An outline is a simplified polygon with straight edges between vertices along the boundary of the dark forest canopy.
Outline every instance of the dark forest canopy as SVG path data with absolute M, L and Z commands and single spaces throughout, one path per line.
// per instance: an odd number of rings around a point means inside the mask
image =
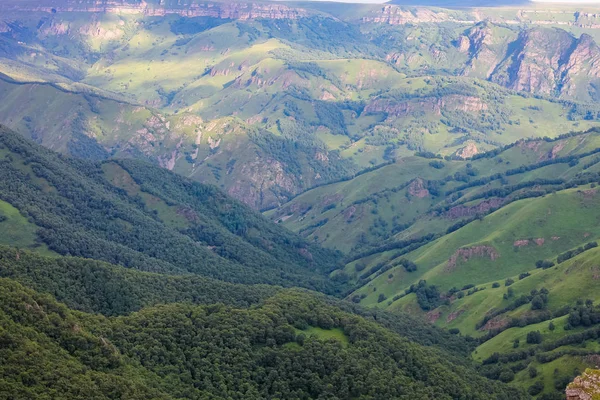
M 56 253 L 101 260 L 131 268 L 160 273 L 201 275 L 235 283 L 264 283 L 288 286 L 300 286 L 329 293 L 340 292 L 341 286 L 327 280 L 327 274 L 340 266 L 340 256 L 335 252 L 323 249 L 276 225 L 241 203 L 230 198 L 214 187 L 192 182 L 158 167 L 135 161 L 95 163 L 67 158 L 48 151 L 5 129 L 0 127 L 0 199 L 13 205 L 33 224 L 38 227 L 38 240 Z
M 438 350 L 422 347 L 359 317 L 342 311 L 309 294 L 292 290 L 279 293 L 258 307 L 238 308 L 222 305 L 201 306 L 176 304 L 154 307 L 123 317 L 97 317 L 71 311 L 48 296 L 34 292 L 9 279 L 2 278 L 0 284 L 0 390 L 13 398 L 104 399 L 190 398 L 239 399 L 393 398 L 446 399 L 457 398 L 480 399 L 516 399 L 525 397 L 513 389 L 479 376 L 469 367 L 453 364 Z

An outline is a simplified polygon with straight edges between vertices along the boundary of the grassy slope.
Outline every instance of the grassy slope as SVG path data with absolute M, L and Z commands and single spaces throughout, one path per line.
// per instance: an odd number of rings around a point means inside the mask
M 597 266 L 598 249 L 592 249 L 549 270 L 535 269 L 535 262 L 540 259 L 555 260 L 558 254 L 599 238 L 598 223 L 598 188 L 585 185 L 538 197 L 514 201 L 496 211 L 404 256 L 417 264 L 417 271 L 408 273 L 400 265 L 376 276 L 355 294 L 365 296 L 360 303 L 369 306 L 424 315 L 412 293 L 397 300 L 393 298 L 421 279 L 438 286 L 441 292 L 471 284 L 482 290 L 462 298 L 452 297 L 448 305 L 442 305 L 426 317 L 441 327 L 456 328 L 463 334 L 482 337 L 488 330 L 477 330 L 476 326 L 488 312 L 506 307 L 521 296 L 542 288 L 550 290 L 547 309 L 553 311 L 565 306 L 572 306 L 582 297 L 598 301 L 594 294 L 598 291 Z M 427 159 L 405 158 L 396 163 L 347 181 L 314 189 L 298 197 L 278 211 L 269 212 L 271 218 L 301 232 L 316 222 L 329 218 L 325 224 L 303 232 L 313 238 L 317 237 L 330 247 L 344 242 L 343 237 L 352 239 L 353 228 L 368 226 L 380 216 L 389 223 L 393 216 L 415 210 L 424 203 L 424 209 L 440 204 L 475 206 L 483 200 L 469 200 L 488 190 L 540 179 L 571 179 L 583 173 L 595 173 L 599 170 L 597 154 L 580 158 L 578 164 L 559 163 L 505 176 L 506 182 L 494 181 L 464 189 L 459 197 L 407 196 L 406 189 L 396 191 L 390 190 L 419 176 L 424 181 L 464 170 L 467 161 L 447 161 L 441 170 L 430 167 Z M 480 172 L 476 179 L 527 165 L 535 164 L 550 157 L 564 157 L 590 152 L 600 146 L 598 133 L 590 133 L 556 141 L 521 142 L 492 157 L 469 161 Z M 482 360 L 495 352 L 508 353 L 513 351 L 512 344 L 515 339 L 520 339 L 519 351 L 531 348 L 524 342 L 528 331 L 541 330 L 545 343 L 583 330 L 563 331 L 566 317 L 557 317 L 552 320 L 557 327 L 552 333 L 548 329 L 549 321 L 509 329 L 478 347 L 474 354 L 475 360 Z M 544 393 L 553 393 L 556 379 L 573 376 L 574 370 L 592 366 L 594 361 L 582 356 L 565 355 L 550 363 L 542 363 L 531 357 L 526 364 L 539 370 L 538 378 L 531 378 L 527 370 L 516 373 L 513 384 L 526 389 L 539 379 L 545 382 Z M 393 236 L 382 236 L 394 240 L 431 232 L 442 232 L 459 218 L 433 214 L 420 216 L 411 227 Z M 346 273 L 354 279 L 378 263 L 393 264 L 397 249 L 372 255 L 346 265 Z M 500 326 L 514 318 L 539 316 L 528 303 L 493 319 L 493 326 Z M 486 246 L 493 250 L 495 260 L 490 260 L 490 253 L 484 252 L 463 259 L 460 255 L 455 265 L 448 267 L 448 261 L 457 250 L 477 247 Z M 508 288 L 503 284 L 506 278 L 513 278 L 513 298 L 503 299 Z M 353 207 L 367 211 L 357 214 L 357 222 L 349 218 L 348 210 Z M 452 181 L 443 186 L 443 191 L 455 192 L 460 183 Z M 595 349 L 595 343 L 588 340 L 584 351 Z M 582 348 L 562 345 L 557 351 Z M 530 277 L 519 280 L 518 274 L 530 272 Z M 366 264 L 366 269 L 355 271 L 357 264 Z M 336 208 L 328 209 L 327 204 L 336 203 Z M 382 293 L 387 299 L 377 302 Z M 494 282 L 501 284 L 498 288 L 491 287 Z
M 443 160 L 444 168 L 437 169 L 429 165 L 431 160 L 414 157 L 402 157 L 394 163 L 350 180 L 313 189 L 295 198 L 290 202 L 266 214 L 272 219 L 328 247 L 337 248 L 348 253 L 368 249 L 370 245 L 380 245 L 383 240 L 392 241 L 434 233 L 442 233 L 453 224 L 477 213 L 473 211 L 452 216 L 431 214 L 431 210 L 439 206 L 449 207 L 461 205 L 476 207 L 482 200 L 471 201 L 470 199 L 489 190 L 509 185 L 515 185 L 537 179 L 571 179 L 579 173 L 597 171 L 597 165 L 586 166 L 596 160 L 596 154 L 582 158 L 579 164 L 572 166 L 567 163 L 554 164 L 532 170 L 505 176 L 505 183 L 497 180 L 461 190 L 462 196 L 454 197 L 457 189 L 465 184 L 453 178 L 456 172 L 465 172 L 468 163 L 478 172 L 471 180 L 478 180 L 497 174 L 502 174 L 524 165 L 532 165 L 551 158 L 564 157 L 590 152 L 600 146 L 600 135 L 592 133 L 552 142 L 543 141 L 524 143 L 510 147 L 494 157 L 469 161 Z M 448 177 L 452 179 L 441 186 L 437 196 L 427 192 L 419 194 L 413 180 L 420 180 L 426 189 L 427 181 L 442 180 Z
M 385 293 L 388 297 L 392 297 L 420 279 L 425 279 L 430 283 L 438 285 L 445 290 L 470 284 L 478 285 L 513 277 L 520 273 L 535 269 L 535 261 L 542 259 L 551 259 L 555 255 L 598 238 L 600 233 L 597 228 L 596 220 L 599 216 L 596 211 L 599 199 L 596 190 L 591 190 L 589 195 L 579 193 L 580 189 L 570 189 L 540 198 L 521 200 L 504 207 L 479 221 L 472 222 L 465 227 L 405 256 L 418 264 L 419 269 L 412 273 L 404 273 L 402 266 L 388 271 L 394 275 L 394 279 L 388 279 L 387 274 L 377 277 L 363 289 L 364 293 L 371 292 L 373 287 L 377 287 L 377 291 L 370 294 L 364 301 L 372 304 L 380 293 Z M 449 266 L 448 260 L 461 248 L 470 248 L 483 245 L 492 248 L 497 254 L 492 261 L 488 253 L 473 257 L 465 262 L 461 256 L 455 266 Z M 529 240 L 528 244 L 522 247 L 515 243 L 521 240 Z M 543 245 L 537 245 L 533 239 L 544 239 Z

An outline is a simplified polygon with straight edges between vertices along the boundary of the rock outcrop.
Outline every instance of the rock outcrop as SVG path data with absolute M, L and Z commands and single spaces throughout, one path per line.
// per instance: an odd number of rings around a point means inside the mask
M 600 370 L 587 369 L 583 374 L 575 378 L 573 382 L 568 385 L 566 389 L 566 400 L 594 400 L 600 398 Z
M 492 261 L 494 261 L 500 256 L 494 247 L 490 246 L 481 245 L 479 246 L 467 247 L 458 249 L 449 259 L 446 266 L 445 271 L 450 272 L 454 270 L 459 262 L 465 262 L 469 261 L 472 257 L 483 257 L 488 258 Z
M 591 36 L 584 34 L 578 39 L 564 30 L 554 29 L 536 28 L 522 32 L 514 44 L 512 52 L 506 55 L 505 61 L 499 64 L 489 79 L 494 82 L 514 90 L 545 94 L 565 98 L 573 98 L 578 95 L 579 100 L 597 100 L 600 96 L 596 89 L 600 76 L 600 49 Z M 589 93 L 590 98 L 581 98 L 582 93 Z
M 256 19 L 294 19 L 307 15 L 307 11 L 300 8 L 291 7 L 281 4 L 245 2 L 225 2 L 192 0 L 187 4 L 181 6 L 181 1 L 173 0 L 136 1 L 132 0 L 39 0 L 35 1 L 27 0 L 16 1 L 12 0 L 7 0 L 0 3 L 0 12 L 45 12 L 54 14 L 65 12 L 80 12 L 126 14 L 142 14 L 148 16 L 163 16 L 169 14 L 176 14 L 187 17 L 212 17 L 216 18 L 245 20 Z
M 476 1 L 477 7 L 471 8 L 466 4 L 460 13 L 453 10 L 445 10 L 437 8 L 429 8 L 422 6 L 406 6 L 387 4 L 362 19 L 363 23 L 381 23 L 393 25 L 450 22 L 474 24 L 485 21 L 497 24 L 512 25 L 521 25 L 525 24 L 542 26 L 555 25 L 571 26 L 589 29 L 600 29 L 600 13 L 593 13 L 564 9 L 522 9 L 514 7 L 512 15 L 508 13 L 501 15 L 480 8 L 480 0 Z
M 363 17 L 363 22 L 378 23 L 383 23 L 393 25 L 401 25 L 415 23 L 431 23 L 448 21 L 453 19 L 451 16 L 444 12 L 424 8 L 404 9 L 406 8 L 390 5 L 385 5 L 380 12 L 373 16 L 369 16 Z
M 480 97 L 461 95 L 455 95 L 449 95 L 441 97 L 431 97 L 417 98 L 405 101 L 397 101 L 389 99 L 375 99 L 365 107 L 365 111 L 369 113 L 378 113 L 383 112 L 389 115 L 399 117 L 407 116 L 414 112 L 426 112 L 440 115 L 442 110 L 452 111 L 475 112 L 484 111 L 488 109 L 488 105 Z

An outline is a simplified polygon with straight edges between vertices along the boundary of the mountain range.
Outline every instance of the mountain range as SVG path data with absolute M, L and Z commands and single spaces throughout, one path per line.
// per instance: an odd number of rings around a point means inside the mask
M 524 137 L 551 136 L 597 126 L 598 109 L 599 56 L 595 13 L 560 7 L 553 11 L 530 4 L 526 9 L 447 9 L 386 5 L 340 5 L 325 3 L 193 3 L 183 7 L 174 2 L 65 2 L 4 1 L 0 30 L 0 73 L 3 98 L 15 99 L 0 108 L 0 122 L 55 150 L 80 157 L 103 159 L 111 156 L 141 158 L 204 183 L 213 183 L 257 210 L 272 208 L 313 187 L 354 176 L 359 171 L 420 150 L 459 156 L 496 148 Z
M 0 393 L 12 398 L 375 399 L 559 399 L 583 400 L 595 384 L 600 334 L 598 303 L 600 140 L 600 12 L 593 5 L 514 3 L 506 4 L 408 3 L 400 1 L 377 5 L 306 2 L 131 0 L 4 0 L 0 6 L 0 325 Z

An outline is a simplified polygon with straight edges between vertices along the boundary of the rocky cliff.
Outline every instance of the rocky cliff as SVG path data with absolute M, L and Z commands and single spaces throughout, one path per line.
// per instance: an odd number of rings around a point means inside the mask
M 573 382 L 569 384 L 566 390 L 566 400 L 596 400 L 600 398 L 600 370 L 587 369 L 583 374 L 575 378 Z
M 245 20 L 256 19 L 294 19 L 307 15 L 307 11 L 300 8 L 293 8 L 282 4 L 249 2 L 228 2 L 210 1 L 206 2 L 197 0 L 186 2 L 179 0 L 156 0 L 152 1 L 120 0 L 40 0 L 36 1 L 26 0 L 21 1 L 9 0 L 0 3 L 0 12 L 44 12 L 51 13 L 74 12 L 127 14 L 140 14 L 148 16 L 163 16 L 169 14 L 175 14 L 188 17 L 208 17 Z
M 514 90 L 545 94 L 563 98 L 577 98 L 581 100 L 592 100 L 597 101 L 599 97 L 597 86 L 600 81 L 600 49 L 591 36 L 583 34 L 580 38 L 576 38 L 566 31 L 558 29 L 536 28 L 522 32 L 512 46 L 512 50 L 507 53 L 504 61 L 496 66 L 490 80 Z
M 501 24 L 516 25 L 565 26 L 569 26 L 590 29 L 600 29 L 600 12 L 588 12 L 566 9 L 533 8 L 529 9 L 516 8 L 506 9 L 507 13 L 497 14 L 490 9 L 465 6 L 461 11 L 422 7 L 411 7 L 387 4 L 363 17 L 362 21 L 366 23 L 382 23 L 396 25 L 442 22 L 452 22 L 472 24 L 485 21 Z

